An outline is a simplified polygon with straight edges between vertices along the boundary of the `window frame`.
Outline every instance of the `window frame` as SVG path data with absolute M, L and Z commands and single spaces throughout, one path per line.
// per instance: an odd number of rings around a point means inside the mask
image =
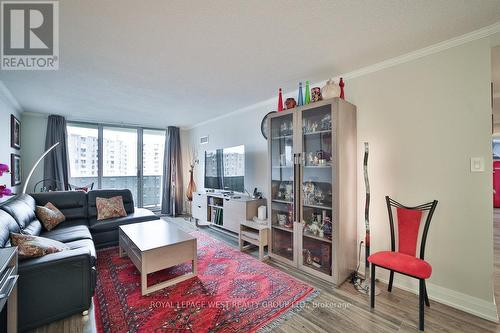
M 103 159 L 103 152 L 104 144 L 103 140 L 104 128 L 116 128 L 135 129 L 137 134 L 137 202 L 135 203 L 137 207 L 143 207 L 144 190 L 143 159 L 143 140 L 144 130 L 161 131 L 166 137 L 166 129 L 124 124 L 113 124 L 107 123 L 80 121 L 67 121 L 67 126 L 93 127 L 93 128 L 97 127 L 98 133 L 98 142 L 97 163 L 98 171 L 97 180 L 97 188 L 102 190 L 102 182 L 104 170 L 103 167 L 104 160 Z M 160 211 L 162 197 L 160 195 L 160 206 L 152 209 L 154 211 Z

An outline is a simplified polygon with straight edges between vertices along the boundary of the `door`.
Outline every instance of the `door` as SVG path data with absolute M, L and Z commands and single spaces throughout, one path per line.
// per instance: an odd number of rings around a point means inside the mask
M 294 136 L 295 120 L 293 111 L 285 111 L 270 117 L 269 134 L 268 142 L 269 150 L 269 165 L 271 178 L 270 187 L 269 211 L 272 231 L 271 234 L 271 256 L 281 261 L 296 263 L 294 225 L 296 212 L 295 191 L 296 184 L 295 179 L 296 157 L 294 149 Z
M 165 130 L 160 130 L 142 129 L 142 177 L 140 180 L 141 188 L 142 206 L 151 210 L 157 210 L 161 208 L 161 190 L 163 174 L 163 163 L 165 139 Z
M 335 144 L 335 134 L 332 130 L 332 121 L 333 113 L 331 104 L 324 104 L 301 111 L 299 116 L 300 140 L 301 153 L 299 178 L 300 186 L 300 204 L 298 224 L 299 254 L 298 262 L 300 267 L 315 275 L 322 274 L 332 276 L 332 240 L 333 220 L 333 193 L 335 179 L 333 177 L 336 167 L 334 150 Z

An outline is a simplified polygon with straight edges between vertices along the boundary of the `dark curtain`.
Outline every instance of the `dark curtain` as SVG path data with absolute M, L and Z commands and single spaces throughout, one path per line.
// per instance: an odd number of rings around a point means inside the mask
M 163 172 L 162 196 L 161 213 L 172 216 L 182 213 L 182 194 L 183 188 L 182 179 L 180 137 L 180 132 L 178 127 L 169 126 L 166 131 L 165 146 Z
M 46 150 L 59 141 L 59 145 L 52 150 L 46 157 L 44 163 L 44 186 L 49 189 L 56 190 L 68 190 L 69 174 L 67 147 L 67 136 L 66 121 L 64 117 L 56 115 L 50 115 L 48 118 L 45 145 Z

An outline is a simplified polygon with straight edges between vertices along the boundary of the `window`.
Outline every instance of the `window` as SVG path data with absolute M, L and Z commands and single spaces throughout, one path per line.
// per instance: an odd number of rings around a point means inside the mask
M 67 126 L 67 130 L 68 136 L 67 140 L 70 165 L 70 184 L 74 186 L 81 187 L 87 186 L 94 183 L 94 188 L 97 188 L 98 174 L 97 169 L 89 171 L 86 167 L 87 162 L 96 163 L 97 165 L 98 137 L 98 130 L 97 126 L 73 124 Z M 87 151 L 93 151 L 95 157 L 87 157 Z
M 68 123 L 68 150 L 70 165 L 70 184 L 77 186 L 84 186 L 94 183 L 94 189 L 125 188 L 130 189 L 134 197 L 135 204 L 139 207 L 146 207 L 154 210 L 160 208 L 161 200 L 161 188 L 163 168 L 163 159 L 165 135 L 165 130 L 159 130 L 75 123 Z M 102 152 L 99 151 L 99 142 L 102 142 Z M 142 146 L 138 145 L 142 140 Z

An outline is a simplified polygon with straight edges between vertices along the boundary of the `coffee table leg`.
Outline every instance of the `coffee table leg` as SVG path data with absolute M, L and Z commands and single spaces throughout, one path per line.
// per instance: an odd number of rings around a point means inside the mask
M 192 263 L 192 270 L 194 275 L 197 275 L 197 240 L 194 240 L 193 258 Z
M 145 295 L 148 293 L 147 282 L 147 272 L 145 268 L 144 261 L 145 260 L 142 260 L 141 266 L 142 264 L 141 271 L 141 295 Z M 141 258 L 143 259 L 145 258 Z

